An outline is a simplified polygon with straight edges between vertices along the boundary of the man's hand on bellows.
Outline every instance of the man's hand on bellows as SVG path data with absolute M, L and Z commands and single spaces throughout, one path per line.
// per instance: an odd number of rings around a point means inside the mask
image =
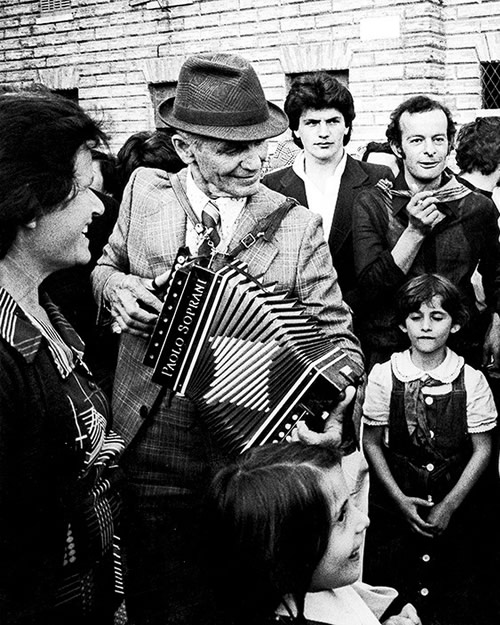
M 324 431 L 320 433 L 312 431 L 304 422 L 300 422 L 295 431 L 296 435 L 292 437 L 292 440 L 298 440 L 308 444 L 327 445 L 339 447 L 342 441 L 342 434 L 344 413 L 355 397 L 356 389 L 352 386 L 348 386 L 342 394 L 339 402 L 333 408 L 329 414 L 325 414 L 325 422 Z
M 116 333 L 127 332 L 147 339 L 162 307 L 162 303 L 157 294 L 167 281 L 170 272 L 166 272 L 154 280 L 142 278 L 137 276 L 120 274 L 112 277 L 106 285 L 104 295 L 113 318 L 112 331 Z

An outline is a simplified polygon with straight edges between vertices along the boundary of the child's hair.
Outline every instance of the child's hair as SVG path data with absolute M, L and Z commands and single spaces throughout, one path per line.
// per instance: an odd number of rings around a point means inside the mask
M 423 303 L 429 304 L 434 297 L 439 296 L 441 299 L 441 305 L 444 310 L 449 313 L 454 323 L 458 324 L 462 327 L 468 322 L 469 316 L 469 311 L 458 288 L 449 280 L 442 275 L 426 273 L 418 276 L 405 283 L 399 290 L 396 297 L 397 303 L 396 322 L 403 325 L 409 314 L 418 311 Z
M 262 446 L 249 451 L 234 464 L 221 470 L 215 477 L 208 492 L 206 523 L 209 533 L 206 540 L 211 564 L 215 566 L 216 594 L 220 593 L 219 622 L 225 624 L 235 622 L 246 625 L 262 623 L 271 618 L 285 595 L 292 595 L 299 610 L 298 622 L 302 622 L 305 596 L 309 589 L 312 577 L 327 548 L 331 527 L 330 501 L 321 487 L 325 471 L 341 465 L 339 452 L 329 448 L 296 442 Z

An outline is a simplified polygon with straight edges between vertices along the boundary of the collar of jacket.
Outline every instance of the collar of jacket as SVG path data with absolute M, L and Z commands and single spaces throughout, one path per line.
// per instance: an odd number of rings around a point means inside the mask
M 40 331 L 34 326 L 14 299 L 4 288 L 0 286 L 0 336 L 29 363 L 33 362 L 41 345 L 43 337 Z M 51 321 L 64 340 L 80 361 L 84 351 L 84 345 L 82 340 L 65 319 L 48 297 L 42 294 L 41 301 Z
M 395 216 L 404 208 L 407 206 L 410 198 L 403 196 L 393 195 L 392 200 L 392 211 Z M 440 202 L 438 209 L 447 215 L 451 214 L 457 217 L 458 205 L 454 202 Z M 396 190 L 410 191 L 406 182 L 403 171 L 401 171 L 396 178 L 393 187 Z M 450 182 L 455 177 L 451 170 L 443 170 L 440 188 Z

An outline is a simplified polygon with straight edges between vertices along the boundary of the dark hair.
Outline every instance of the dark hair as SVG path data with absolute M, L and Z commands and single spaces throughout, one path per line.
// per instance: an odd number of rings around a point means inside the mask
M 384 153 L 392 155 L 390 156 L 395 156 L 393 151 L 390 146 L 389 142 L 385 142 L 369 141 L 365 147 L 361 160 L 363 161 L 367 161 L 370 154 L 373 153 Z
M 480 117 L 473 122 L 463 125 L 460 130 L 457 137 L 456 160 L 458 166 L 462 172 L 470 173 L 474 171 L 478 171 L 484 175 L 488 175 L 494 172 L 500 163 L 500 117 Z
M 77 151 L 84 144 L 96 144 L 105 137 L 97 122 L 91 119 L 76 103 L 56 94 L 20 92 L 0 95 L 0 259 L 5 256 L 13 243 L 19 227 L 42 216 L 65 206 L 76 192 L 74 164 Z
M 114 197 L 117 191 L 116 159 L 112 154 L 96 149 L 91 149 L 92 160 L 99 163 L 103 182 L 102 192 L 110 195 Z
M 342 114 L 348 131 L 342 143 L 346 146 L 350 139 L 352 130 L 352 123 L 355 117 L 354 103 L 350 91 L 335 78 L 324 72 L 316 72 L 297 77 L 293 80 L 285 101 L 284 109 L 289 119 L 290 130 L 294 131 L 298 129 L 300 117 L 305 110 L 309 109 L 318 110 L 328 108 L 335 108 Z M 299 147 L 303 147 L 302 143 L 293 131 L 294 141 Z
M 305 596 L 309 589 L 313 574 L 327 548 L 331 527 L 330 503 L 322 488 L 322 480 L 326 470 L 340 465 L 339 451 L 319 446 L 300 443 L 282 443 L 258 447 L 243 455 L 236 463 L 221 470 L 215 477 L 208 492 L 205 522 L 209 532 L 206 542 L 210 551 L 209 559 L 216 567 L 216 586 L 221 594 L 220 623 L 231 623 L 234 615 L 238 615 L 237 622 L 246 625 L 262 622 L 271 617 L 286 595 L 293 596 L 302 619 Z
M 34 95 L 52 95 L 50 89 L 41 83 L 31 82 L 27 82 L 20 84 L 0 83 L 0 95 L 7 95 L 24 93 L 28 92 Z
M 158 129 L 154 132 L 144 131 L 133 134 L 128 138 L 118 152 L 116 165 L 121 195 L 133 171 L 139 167 L 152 167 L 175 173 L 181 170 L 185 165 L 176 152 L 171 140 L 172 135 L 177 131 L 171 129 Z
M 447 123 L 447 137 L 450 151 L 452 147 L 456 129 L 450 110 L 444 105 L 438 101 L 423 95 L 417 95 L 406 100 L 402 103 L 392 112 L 390 117 L 391 121 L 386 131 L 386 136 L 390 144 L 394 145 L 400 148 L 402 137 L 400 123 L 400 119 L 403 113 L 413 114 L 427 112 L 435 110 L 441 110 L 446 115 Z
M 396 297 L 397 305 L 396 322 L 403 325 L 409 314 L 418 311 L 420 307 L 423 303 L 429 304 L 434 297 L 439 296 L 441 299 L 441 305 L 444 310 L 450 314 L 453 322 L 458 324 L 462 327 L 468 322 L 469 316 L 469 311 L 458 288 L 449 280 L 442 275 L 426 273 L 428 274 L 422 274 L 406 282 L 399 290 Z

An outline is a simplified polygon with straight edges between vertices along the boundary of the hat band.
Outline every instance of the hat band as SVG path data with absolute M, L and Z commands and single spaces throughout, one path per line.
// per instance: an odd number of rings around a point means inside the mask
M 268 121 L 269 117 L 269 110 L 266 103 L 265 107 L 262 107 L 257 110 L 239 111 L 212 112 L 204 110 L 198 110 L 177 105 L 174 106 L 174 115 L 178 120 L 200 126 L 212 126 L 229 127 L 243 125 L 247 126 L 262 123 Z

